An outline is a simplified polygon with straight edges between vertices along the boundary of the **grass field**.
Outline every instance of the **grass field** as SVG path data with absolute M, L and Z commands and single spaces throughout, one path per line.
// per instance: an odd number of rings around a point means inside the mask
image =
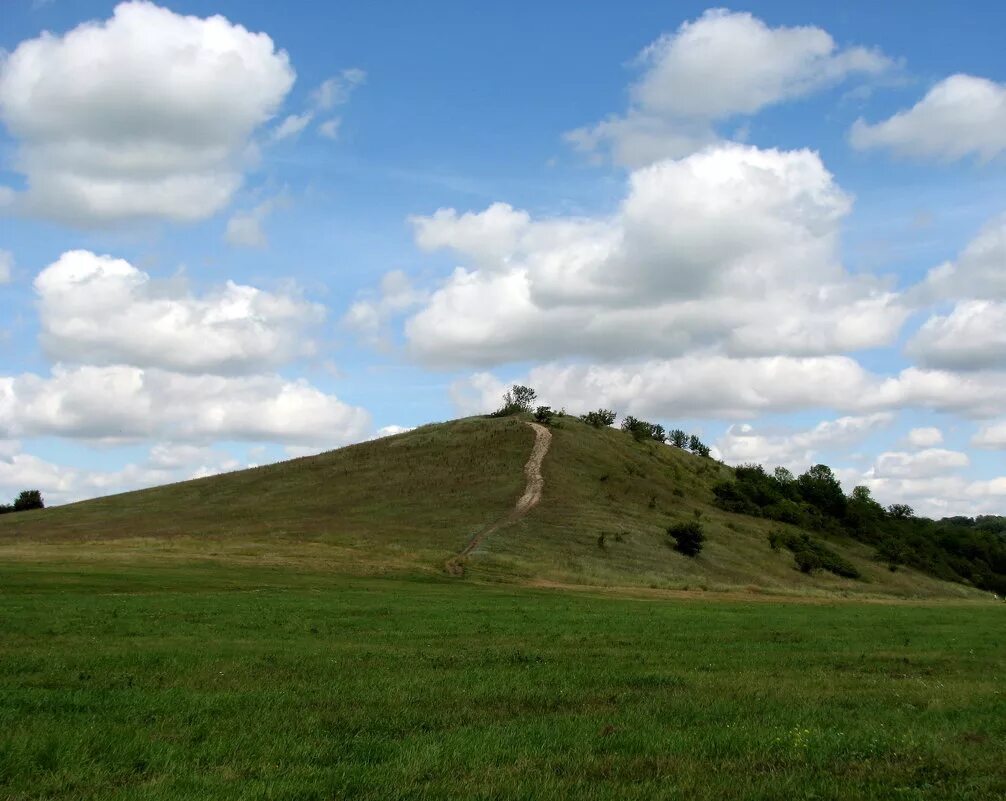
M 1006 608 L 985 603 L 932 605 L 635 599 L 479 584 L 442 578 L 360 578 L 294 569 L 193 564 L 44 563 L 36 561 L 0 565 L 0 799 L 435 799 L 1000 799 L 1006 796 Z

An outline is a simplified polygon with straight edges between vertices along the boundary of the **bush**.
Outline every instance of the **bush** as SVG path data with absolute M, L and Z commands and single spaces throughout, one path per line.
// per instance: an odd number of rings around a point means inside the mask
M 610 426 L 614 423 L 617 415 L 614 411 L 605 409 L 597 409 L 599 410 L 589 412 L 580 416 L 580 420 L 596 428 L 602 428 Z
M 551 407 L 547 406 L 538 406 L 534 415 L 536 421 L 541 424 L 546 425 L 550 425 L 555 414 Z
M 0 515 L 14 512 L 15 510 L 13 505 L 0 504 Z
M 810 550 L 799 550 L 794 552 L 794 558 L 799 569 L 804 573 L 809 574 L 823 567 L 821 560 L 815 552 Z
M 629 433 L 638 441 L 652 439 L 661 442 L 665 442 L 666 436 L 663 426 L 638 419 L 628 414 L 623 420 L 621 425 L 621 429 Z
M 827 547 L 823 543 L 804 534 L 800 535 L 788 535 L 783 532 L 777 532 L 778 541 L 785 545 L 794 554 L 794 558 L 798 567 L 802 572 L 809 573 L 821 568 L 839 576 L 849 578 L 860 578 L 861 574 L 856 567 L 838 554 Z
M 13 504 L 13 511 L 17 512 L 44 508 L 44 502 L 40 490 L 23 490 Z
M 705 538 L 702 524 L 696 521 L 675 524 L 667 529 L 667 534 L 675 540 L 675 549 L 686 556 L 693 557 L 701 552 Z

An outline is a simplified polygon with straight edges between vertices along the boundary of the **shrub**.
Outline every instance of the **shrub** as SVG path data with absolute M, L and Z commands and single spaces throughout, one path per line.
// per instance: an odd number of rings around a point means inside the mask
M 661 442 L 665 442 L 666 436 L 663 426 L 638 419 L 628 414 L 623 420 L 621 425 L 621 429 L 631 434 L 638 442 L 647 439 L 652 439 Z
M 13 505 L 0 504 L 0 515 L 14 512 L 15 510 Z
M 534 414 L 535 420 L 539 423 L 545 425 L 550 425 L 555 414 L 551 407 L 547 406 L 538 406 Z
M 815 552 L 810 550 L 799 550 L 794 552 L 794 558 L 798 567 L 801 572 L 808 574 L 823 567 L 821 560 Z
M 44 502 L 40 490 L 25 490 L 20 493 L 13 506 L 13 511 L 24 511 L 44 508 Z
M 596 428 L 602 428 L 610 426 L 614 423 L 617 415 L 614 411 L 605 409 L 597 409 L 599 410 L 589 412 L 580 416 L 580 420 Z
M 675 549 L 686 556 L 693 557 L 701 552 L 705 539 L 702 524 L 697 521 L 690 521 L 670 526 L 667 531 L 668 535 L 675 540 Z

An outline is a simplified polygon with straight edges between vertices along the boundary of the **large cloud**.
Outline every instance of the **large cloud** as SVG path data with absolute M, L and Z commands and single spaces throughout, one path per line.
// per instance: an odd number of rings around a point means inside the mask
M 733 425 L 715 442 L 714 455 L 730 464 L 755 463 L 769 465 L 781 465 L 796 471 L 804 470 L 816 461 L 819 452 L 849 445 L 862 440 L 880 428 L 888 426 L 894 419 L 893 413 L 881 412 L 863 416 L 849 416 L 823 421 L 809 430 L 776 432 L 761 430 L 747 423 Z
M 740 356 L 770 354 L 817 355 L 851 351 L 889 343 L 906 317 L 895 295 L 871 278 L 848 276 L 838 260 L 838 232 L 851 204 L 815 153 L 722 145 L 676 161 L 664 161 L 632 173 L 622 206 L 611 217 L 537 219 L 499 203 L 480 213 L 459 214 L 451 208 L 414 220 L 417 242 L 424 249 L 450 248 L 469 264 L 456 270 L 405 327 L 410 349 L 420 360 L 433 365 L 479 365 L 577 355 L 611 359 L 633 355 L 673 356 L 710 345 Z
M 971 155 L 987 160 L 999 155 L 1006 147 L 1006 85 L 964 74 L 957 74 L 940 81 L 912 108 L 902 111 L 883 121 L 872 125 L 861 119 L 854 124 L 850 134 L 851 144 L 858 149 L 885 148 L 904 156 L 945 160 L 956 160 Z
M 77 224 L 103 224 L 140 216 L 196 221 L 224 208 L 241 182 L 251 134 L 276 112 L 295 79 L 287 56 L 264 34 L 250 32 L 218 15 L 205 19 L 179 15 L 148 2 L 128 2 L 117 6 L 111 20 L 83 24 L 62 36 L 47 33 L 19 45 L 0 66 L 0 117 L 19 144 L 15 167 L 26 175 L 28 189 L 17 201 L 26 211 Z
M 858 414 L 916 408 L 988 418 L 1001 414 L 1005 373 L 976 373 L 965 377 L 952 372 L 907 368 L 891 378 L 871 373 L 854 360 L 845 356 L 732 358 L 710 353 L 698 353 L 672 359 L 627 362 L 615 365 L 589 365 L 550 363 L 535 367 L 518 380 L 536 388 L 544 402 L 578 412 L 605 407 L 651 419 L 670 421 L 684 417 L 709 419 L 752 418 L 760 414 L 818 408 Z M 464 411 L 487 411 L 498 405 L 501 383 L 487 373 L 477 373 L 469 379 L 457 382 L 451 393 Z
M 955 261 L 945 263 L 930 271 L 923 282 L 910 293 L 917 303 L 928 304 L 951 300 L 957 301 L 949 313 L 932 315 L 908 343 L 907 351 L 923 365 L 960 370 L 999 369 L 1006 368 L 1006 215 L 987 224 Z
M 177 282 L 159 282 L 122 259 L 96 255 L 87 251 L 69 251 L 39 274 L 34 283 L 39 299 L 41 342 L 46 353 L 57 361 L 96 365 L 125 364 L 187 372 L 239 373 L 256 371 L 311 352 L 312 344 L 304 329 L 322 318 L 324 309 L 293 296 L 266 292 L 229 281 L 223 288 L 199 298 Z
M 0 378 L 0 437 L 17 438 L 46 435 L 96 440 L 133 441 L 156 438 L 179 442 L 209 442 L 226 439 L 331 446 L 361 440 L 371 428 L 370 415 L 363 409 L 348 405 L 302 380 L 290 381 L 274 375 L 235 377 L 182 374 L 155 369 L 121 366 L 67 368 L 56 366 L 49 377 L 27 374 Z
M 826 31 L 812 26 L 771 28 L 751 14 L 717 9 L 706 11 L 698 20 L 684 23 L 674 34 L 664 35 L 645 49 L 638 60 L 647 69 L 631 90 L 631 109 L 623 116 L 612 116 L 596 125 L 571 132 L 567 137 L 582 150 L 610 148 L 617 161 L 634 166 L 669 157 L 681 157 L 717 139 L 712 123 L 738 115 L 749 115 L 774 104 L 798 98 L 852 75 L 875 75 L 892 67 L 891 61 L 877 51 L 856 47 L 840 49 Z

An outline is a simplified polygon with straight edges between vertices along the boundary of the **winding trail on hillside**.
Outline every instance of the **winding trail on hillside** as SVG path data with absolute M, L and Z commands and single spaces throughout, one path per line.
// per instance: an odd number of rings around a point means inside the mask
M 535 432 L 535 441 L 530 455 L 524 467 L 524 473 L 527 482 L 525 490 L 511 511 L 504 517 L 492 523 L 477 533 L 457 555 L 448 560 L 445 567 L 450 575 L 463 575 L 464 569 L 461 560 L 472 552 L 490 535 L 502 528 L 515 522 L 523 517 L 540 502 L 544 481 L 541 471 L 542 463 L 550 447 L 552 434 L 545 426 L 532 422 L 526 422 Z

